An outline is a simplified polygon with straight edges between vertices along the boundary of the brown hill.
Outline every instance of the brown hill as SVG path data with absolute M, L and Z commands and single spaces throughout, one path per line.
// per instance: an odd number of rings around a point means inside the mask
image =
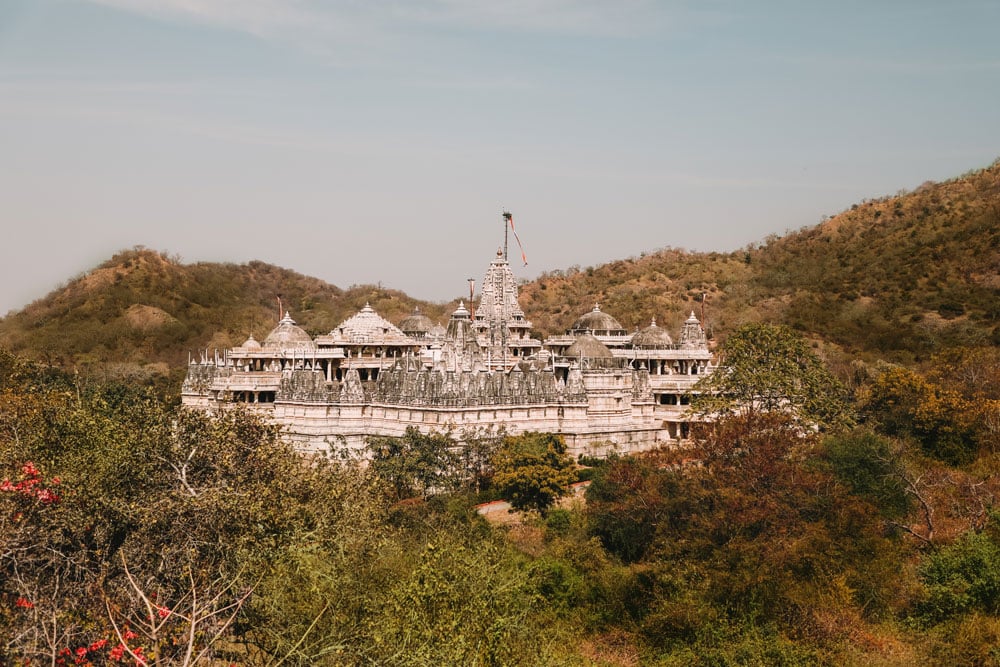
M 521 286 L 521 303 L 539 336 L 561 333 L 597 302 L 630 330 L 647 325 L 652 317 L 675 330 L 689 311 L 704 312 L 707 330 L 718 338 L 745 321 L 764 320 L 786 323 L 853 356 L 884 357 L 911 363 L 947 347 L 1000 344 L 1000 161 L 942 184 L 925 183 L 912 192 L 860 203 L 826 221 L 731 253 L 696 253 L 668 248 L 599 266 L 549 272 Z M 0 322 L 0 347 L 74 368 L 98 367 L 123 372 L 152 372 L 167 365 L 179 372 L 191 351 L 236 345 L 252 333 L 261 340 L 277 321 L 277 295 L 304 329 L 314 334 L 328 331 L 368 302 L 391 321 L 399 321 L 417 305 L 432 318 L 443 321 L 453 304 L 429 304 L 377 286 L 357 286 L 345 290 L 295 272 L 256 261 L 245 264 L 181 263 L 159 253 L 140 248 L 119 253 L 104 264 Z
M 944 347 L 997 344 L 1000 339 L 1000 160 L 989 167 L 940 184 L 926 183 L 911 192 L 858 204 L 822 224 L 769 242 L 746 254 L 754 269 L 754 285 L 762 298 L 783 300 L 782 319 L 796 328 L 816 333 L 855 351 L 917 360 Z
M 946 347 L 1000 344 L 1000 160 L 989 167 L 943 183 L 925 183 L 912 192 L 864 202 L 818 225 L 804 228 L 732 253 L 691 253 L 672 248 L 595 267 L 551 272 L 522 286 L 522 305 L 538 326 L 548 332 L 562 331 L 597 301 L 628 328 L 643 326 L 654 316 L 675 328 L 688 310 L 700 311 L 700 294 L 707 294 L 705 313 L 707 329 L 721 335 L 744 321 L 765 320 L 785 323 L 856 355 L 886 357 L 910 363 Z
M 314 334 L 326 332 L 368 302 L 391 319 L 400 319 L 417 305 L 431 316 L 440 318 L 446 310 L 444 306 L 415 301 L 401 292 L 365 285 L 343 290 L 322 281 L 258 261 L 241 264 L 197 263 L 188 265 L 152 250 L 138 248 L 118 253 L 108 261 L 16 313 L 0 320 L 0 345 L 22 355 L 73 368 L 109 368 L 116 374 L 151 374 L 167 366 L 177 369 L 183 366 L 191 352 L 208 348 L 224 348 L 244 341 L 250 333 L 262 340 L 278 320 L 278 296 L 302 327 Z

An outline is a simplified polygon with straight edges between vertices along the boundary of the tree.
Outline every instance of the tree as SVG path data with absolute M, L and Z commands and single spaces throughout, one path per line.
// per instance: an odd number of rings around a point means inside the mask
M 887 435 L 915 439 L 926 453 L 940 460 L 956 465 L 971 462 L 975 457 L 979 446 L 976 437 L 977 421 L 973 404 L 965 399 L 957 392 L 931 382 L 917 373 L 899 366 L 884 366 L 875 379 L 863 402 L 862 413 Z
M 905 516 L 912 508 L 913 500 L 909 491 L 908 476 L 898 453 L 893 451 L 891 442 L 873 432 L 859 429 L 853 432 L 831 436 L 822 443 L 822 461 L 837 478 L 847 484 L 852 493 L 870 502 L 886 519 L 898 519 Z
M 145 390 L 119 386 L 83 388 L 79 393 L 34 384 L 34 379 L 0 375 L 1 392 L 14 400 L 0 408 L 0 638 L 0 664 L 99 662 L 125 656 L 131 664 L 164 665 L 201 663 L 241 649 L 247 596 L 272 569 L 274 555 L 293 545 L 330 541 L 333 535 L 358 532 L 367 522 L 359 520 L 343 531 L 339 527 L 345 503 L 332 502 L 342 476 L 334 464 L 316 460 L 308 466 L 290 444 L 280 439 L 278 430 L 243 410 L 212 415 L 168 408 Z M 356 493 L 348 511 L 356 513 Z
M 574 480 L 572 460 L 566 454 L 565 444 L 561 436 L 547 433 L 528 432 L 517 436 L 508 437 L 503 446 L 494 457 L 495 476 L 494 483 L 513 508 L 520 510 L 536 510 L 544 515 L 556 499 L 568 493 L 568 487 Z
M 454 491 L 460 486 L 462 472 L 458 444 L 449 434 L 436 432 L 424 434 L 412 426 L 407 428 L 403 437 L 372 437 L 368 439 L 368 449 L 371 454 L 371 466 L 376 475 L 390 485 L 399 501 L 419 494 L 426 498 L 434 493 Z
M 950 617 L 976 610 L 995 615 L 1000 611 L 1000 524 L 1000 518 L 996 513 L 990 515 L 990 521 L 985 530 L 966 532 L 952 544 L 927 555 L 921 565 L 919 574 L 926 588 L 926 597 L 918 606 L 918 612 L 923 619 L 933 623 L 943 621 Z
M 652 547 L 658 535 L 677 530 L 701 510 L 698 505 L 704 496 L 703 476 L 689 473 L 679 465 L 670 461 L 662 455 L 648 454 L 640 456 L 615 457 L 599 468 L 586 493 L 586 509 L 590 522 L 590 530 L 601 542 L 604 547 L 628 563 L 640 561 Z
M 740 328 L 724 342 L 722 365 L 716 372 L 700 380 L 695 387 L 697 394 L 693 402 L 693 409 L 702 415 L 716 417 L 732 415 L 746 415 L 748 425 L 752 425 L 755 416 L 762 413 L 787 412 L 799 423 L 825 428 L 840 426 L 850 422 L 844 387 L 824 366 L 805 340 L 784 326 L 753 322 Z

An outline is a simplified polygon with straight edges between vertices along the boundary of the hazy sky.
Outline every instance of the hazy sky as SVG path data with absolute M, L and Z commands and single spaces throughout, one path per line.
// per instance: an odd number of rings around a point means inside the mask
M 269 261 L 343 286 L 379 282 L 422 298 L 442 301 L 465 293 L 467 277 L 480 279 L 502 236 L 501 210 L 511 209 L 530 264 L 516 273 L 530 278 L 545 270 L 596 264 L 667 246 L 730 251 L 771 234 L 812 224 L 857 202 L 986 166 L 1000 155 L 1000 1 L 745 1 L 593 0 L 0 0 L 0 314 L 23 306 L 119 250 L 140 244 L 194 261 Z

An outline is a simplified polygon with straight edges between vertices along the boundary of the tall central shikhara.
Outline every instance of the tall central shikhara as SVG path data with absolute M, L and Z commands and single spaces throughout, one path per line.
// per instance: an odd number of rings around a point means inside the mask
M 491 324 L 497 322 L 507 323 L 518 318 L 523 319 L 524 315 L 518 303 L 518 292 L 515 278 L 506 259 L 502 256 L 502 252 L 498 250 L 496 258 L 490 263 L 483 280 L 479 304 L 476 311 L 476 321 L 485 324 Z
M 489 352 L 493 364 L 505 365 L 507 358 L 519 356 L 524 345 L 522 341 L 528 341 L 531 326 L 519 304 L 517 283 L 507 258 L 507 233 L 510 222 L 510 214 L 505 212 L 503 217 L 504 223 L 504 246 L 498 249 L 496 256 L 489 266 L 483 280 L 479 304 L 475 311 L 475 327 L 481 343 Z

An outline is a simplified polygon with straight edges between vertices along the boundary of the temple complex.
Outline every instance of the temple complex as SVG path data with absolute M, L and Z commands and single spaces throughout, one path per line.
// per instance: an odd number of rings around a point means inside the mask
M 417 310 L 395 326 L 367 305 L 326 334 L 312 338 L 286 313 L 261 343 L 250 336 L 244 343 L 211 358 L 206 354 L 190 364 L 181 395 L 184 405 L 212 411 L 239 403 L 268 416 L 301 449 L 315 452 L 346 448 L 363 452 L 368 436 L 402 436 L 411 425 L 423 432 L 450 430 L 455 436 L 503 427 L 508 432 L 541 431 L 562 434 L 571 454 L 604 455 L 611 452 L 629 452 L 676 444 L 688 436 L 688 407 L 694 383 L 715 369 L 702 325 L 692 311 L 675 340 L 653 320 L 648 327 L 629 334 L 616 319 L 596 306 L 578 319 L 565 334 L 542 341 L 531 336 L 531 325 L 518 303 L 517 283 L 503 248 L 488 266 L 477 305 L 461 303 L 443 327 Z

